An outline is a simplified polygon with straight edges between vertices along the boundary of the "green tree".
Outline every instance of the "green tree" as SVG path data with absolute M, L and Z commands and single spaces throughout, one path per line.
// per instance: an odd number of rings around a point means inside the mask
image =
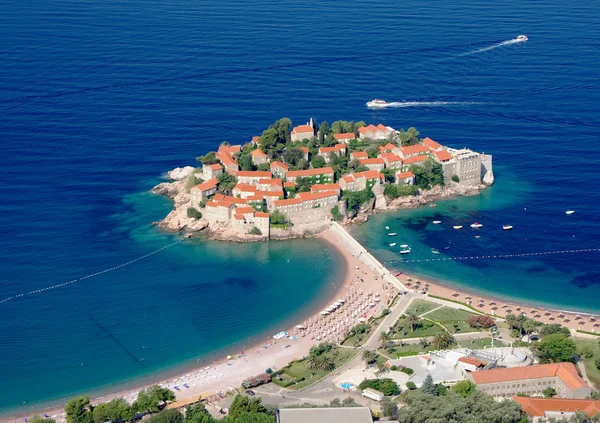
M 328 135 L 330 134 L 331 130 L 327 122 L 323 121 L 319 126 L 318 132 L 318 136 L 319 142 L 321 145 L 325 145 L 325 141 Z
M 359 388 L 362 390 L 369 388 L 377 390 L 381 392 L 386 396 L 392 396 L 400 394 L 400 389 L 396 383 L 392 379 L 386 378 L 382 378 L 380 379 L 366 379 L 360 383 Z
M 416 195 L 418 188 L 412 185 L 408 185 L 404 186 L 405 185 L 386 184 L 384 187 L 384 194 L 388 199 L 394 199 L 403 196 L 412 196 Z
M 109 408 L 107 403 L 100 403 L 93 408 L 92 414 L 93 422 L 96 423 L 102 423 L 106 422 L 110 420 L 109 412 L 108 408 Z
M 391 168 L 385 168 L 381 173 L 384 175 L 386 182 L 393 184 L 395 181 L 396 170 Z
M 476 386 L 471 381 L 467 380 L 463 380 L 458 382 L 453 386 L 452 385 L 451 391 L 462 397 L 466 397 L 471 395 L 475 392 Z
M 427 190 L 438 185 L 443 186 L 444 184 L 443 172 L 441 164 L 434 161 L 433 159 L 429 158 L 421 165 L 411 165 L 409 169 L 415 176 L 415 183 L 419 188 Z
M 316 356 L 310 355 L 306 360 L 306 365 L 308 369 L 312 370 L 316 370 L 329 372 L 335 369 L 335 365 L 331 359 L 324 355 Z
M 363 189 L 365 190 L 355 192 L 347 191 L 343 191 L 343 197 L 347 202 L 347 209 L 355 213 L 358 212 L 362 204 L 369 202 L 374 195 L 370 189 Z
M 56 420 L 49 418 L 44 418 L 38 415 L 34 415 L 34 416 L 28 419 L 28 423 L 56 423 Z
M 449 333 L 445 331 L 443 333 L 435 335 L 433 340 L 432 342 L 432 346 L 436 349 L 443 349 L 447 348 L 455 342 L 454 337 Z
M 75 398 L 67 403 L 65 408 L 66 416 L 67 423 L 93 423 L 92 413 L 92 409 L 90 400 L 89 396 L 81 396 L 76 398 Z
M 252 171 L 256 169 L 256 167 L 253 162 L 250 154 L 242 153 L 237 159 L 238 164 L 243 171 Z
M 411 334 L 414 330 L 414 327 L 419 325 L 421 322 L 421 320 L 416 314 L 412 313 L 407 313 L 405 316 L 405 323 L 409 324 L 411 329 Z
M 412 390 L 416 389 L 416 386 L 414 382 L 410 381 L 409 381 L 406 383 L 406 387 L 410 390 Z
M 546 336 L 536 343 L 532 345 L 531 349 L 536 355 L 541 363 L 575 362 L 575 356 L 577 349 L 575 344 L 571 339 L 564 336 L 563 334 L 558 333 Z
M 550 324 L 542 325 L 539 330 L 539 333 L 542 338 L 549 335 L 557 333 L 563 334 L 565 336 L 570 336 L 570 332 L 569 329 L 559 324 L 555 323 L 554 324 Z
M 421 387 L 421 391 L 425 394 L 433 395 L 437 395 L 437 390 L 436 386 L 433 381 L 432 375 L 428 373 L 425 378 Z
M 287 217 L 283 213 L 278 210 L 274 210 L 270 215 L 270 224 L 273 225 L 282 225 L 287 223 Z
M 597 359 L 596 357 L 595 364 L 596 369 L 600 370 L 600 357 L 598 357 Z
M 216 156 L 216 152 L 212 151 L 205 154 L 207 155 L 197 157 L 196 160 L 204 165 L 209 165 L 214 164 L 219 162 L 218 158 Z
M 262 235 L 262 233 L 260 229 L 256 227 L 253 227 L 249 232 L 249 234 L 254 235 Z
M 200 211 L 193 207 L 188 207 L 187 210 L 187 217 L 190 218 L 197 219 L 195 220 L 202 218 L 202 215 Z
M 363 352 L 362 357 L 364 361 L 368 364 L 370 364 L 374 363 L 377 359 L 378 356 L 375 351 L 374 351 L 366 349 Z
M 327 166 L 327 164 L 324 157 L 320 155 L 314 155 L 312 158 L 311 163 L 314 169 L 315 168 L 322 168 Z
M 399 134 L 402 145 L 403 146 L 415 145 L 421 142 L 421 140 L 419 137 L 419 132 L 416 128 L 412 127 L 410 127 L 406 132 L 402 129 L 401 129 Z
M 543 394 L 545 398 L 550 398 L 556 395 L 557 392 L 556 391 L 553 387 L 549 387 L 543 390 Z
M 300 162 L 300 161 L 304 160 L 304 152 L 296 147 L 287 147 L 283 153 L 282 157 L 283 157 L 284 162 L 293 167 L 296 167 Z
M 157 385 L 154 385 L 146 389 L 140 391 L 136 400 L 133 405 L 134 409 L 140 412 L 148 412 L 155 413 L 159 411 L 159 405 L 162 403 L 175 400 L 175 394 L 170 389 L 161 387 Z
M 229 408 L 229 412 L 228 419 L 235 419 L 239 417 L 245 413 L 260 414 L 268 414 L 272 411 L 268 409 L 262 404 L 262 398 L 250 398 L 246 396 L 237 395 Z
M 233 188 L 237 185 L 237 178 L 232 174 L 227 173 L 223 173 L 218 176 L 218 181 L 217 192 L 231 197 Z
M 398 418 L 398 406 L 388 397 L 384 397 L 380 404 L 381 406 L 382 412 L 384 416 L 389 417 L 395 420 L 396 419 Z
M 312 180 L 311 178 L 303 177 L 298 177 L 296 180 L 296 191 L 299 192 L 309 192 L 312 185 L 313 185 Z
M 330 211 L 332 216 L 335 221 L 339 221 L 343 220 L 344 216 L 340 213 L 339 208 L 336 204 Z
M 458 183 L 460 182 L 460 179 L 458 175 L 453 175 L 451 179 L 452 179 L 453 182 Z
M 178 410 L 174 409 L 165 409 L 159 413 L 152 416 L 147 420 L 147 423 L 183 423 L 184 418 L 182 414 Z

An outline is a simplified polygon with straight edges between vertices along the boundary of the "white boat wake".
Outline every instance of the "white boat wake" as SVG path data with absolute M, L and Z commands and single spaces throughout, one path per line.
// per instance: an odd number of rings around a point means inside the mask
M 516 38 L 514 39 L 508 40 L 486 47 L 482 48 L 469 52 L 464 53 L 459 55 L 460 56 L 464 56 L 491 50 L 501 47 L 520 43 L 527 41 L 527 39 Z
M 483 104 L 480 102 L 469 102 L 447 101 L 429 101 L 431 102 L 423 101 L 403 101 L 401 102 L 389 102 L 379 103 L 375 105 L 369 103 L 368 107 L 373 109 L 382 108 L 394 108 L 417 107 L 434 107 L 445 106 L 462 105 L 466 105 Z

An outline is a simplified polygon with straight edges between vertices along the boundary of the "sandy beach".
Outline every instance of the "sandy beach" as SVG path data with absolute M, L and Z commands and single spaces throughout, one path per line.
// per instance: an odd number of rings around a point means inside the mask
M 396 290 L 378 276 L 359 259 L 353 256 L 333 232 L 327 231 L 319 236 L 335 247 L 344 258 L 346 263 L 346 276 L 339 290 L 331 295 L 330 303 L 340 299 L 345 301 L 344 305 L 327 315 L 322 315 L 320 311 L 308 318 L 297 322 L 286 330 L 293 339 L 285 338 L 277 340 L 270 338 L 243 351 L 230 351 L 231 359 L 225 355 L 222 360 L 190 370 L 183 374 L 166 379 L 157 379 L 152 383 L 92 399 L 92 404 L 107 402 L 114 398 L 122 397 L 133 403 L 140 390 L 156 384 L 173 389 L 179 402 L 203 396 L 209 396 L 239 388 L 242 381 L 246 378 L 260 374 L 268 368 L 274 369 L 281 368 L 292 360 L 301 358 L 307 354 L 312 346 L 324 341 L 333 341 L 343 338 L 349 328 L 359 323 L 359 317 L 378 313 L 392 300 Z M 1 422 L 16 422 L 36 414 L 46 414 L 61 423 L 65 421 L 64 405 L 42 409 L 34 407 L 26 413 L 21 411 L 9 417 L 2 417 Z M 296 329 L 295 325 L 303 325 L 306 329 Z
M 424 291 L 431 295 L 442 297 L 468 304 L 480 311 L 494 316 L 503 317 L 510 313 L 517 315 L 524 314 L 529 317 L 547 324 L 557 323 L 570 329 L 596 333 L 600 333 L 600 315 L 592 315 L 588 313 L 581 313 L 557 310 L 513 301 L 498 297 L 484 296 L 462 289 L 457 289 L 406 273 L 402 273 L 396 276 L 407 288 L 420 292 Z

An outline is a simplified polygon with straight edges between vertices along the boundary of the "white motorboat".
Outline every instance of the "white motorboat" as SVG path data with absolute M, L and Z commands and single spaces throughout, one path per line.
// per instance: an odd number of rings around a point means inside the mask
M 394 232 L 391 233 L 388 233 L 388 236 L 395 236 L 398 234 Z
M 366 105 L 367 107 L 372 108 L 381 108 L 386 107 L 387 103 L 386 101 L 379 99 L 374 99 L 372 100 L 367 102 Z
M 408 248 L 410 247 L 406 244 L 401 244 L 400 247 L 404 249 Z
M 474 222 L 474 223 L 470 225 L 473 228 L 479 228 L 483 227 L 483 225 L 478 223 L 479 222 Z
M 386 226 L 385 229 L 388 230 L 390 229 L 389 226 Z
M 411 253 L 411 250 L 409 249 L 402 249 L 404 250 L 400 250 L 399 253 L 402 254 L 407 254 Z
M 438 220 L 436 220 L 431 223 L 435 224 L 439 224 L 442 222 Z
M 528 37 L 525 35 L 517 35 L 519 36 L 515 39 L 519 42 L 524 42 L 528 40 Z
M 576 211 L 570 210 L 569 210 L 565 212 L 565 214 L 570 215 L 574 213 Z
M 390 243 L 389 246 L 392 247 L 396 246 L 398 244 L 396 243 Z
M 510 230 L 514 227 L 511 225 L 503 225 L 503 230 Z
M 458 229 L 462 229 L 463 226 L 461 225 L 457 225 L 453 226 L 453 229 L 460 230 Z

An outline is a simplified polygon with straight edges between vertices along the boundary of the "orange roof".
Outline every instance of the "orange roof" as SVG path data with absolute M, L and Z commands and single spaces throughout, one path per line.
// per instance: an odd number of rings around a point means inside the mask
M 221 207 L 230 208 L 234 206 L 234 204 L 233 202 L 225 201 L 210 201 L 206 203 L 206 207 Z
M 193 187 L 198 189 L 201 191 L 206 191 L 212 189 L 213 189 L 217 186 L 218 182 L 217 178 L 213 178 L 209 180 L 195 186 Z
M 260 137 L 258 136 L 253 136 L 252 138 L 252 142 L 257 143 L 260 141 Z
M 267 157 L 267 154 L 263 152 L 259 149 L 255 149 L 257 150 L 253 150 L 251 154 L 253 158 L 254 157 Z
M 334 139 L 339 140 L 347 140 L 356 138 L 355 134 L 353 133 L 342 133 L 338 134 L 333 134 Z
M 476 384 L 483 384 L 540 378 L 557 377 L 561 379 L 570 389 L 575 389 L 588 386 L 585 382 L 579 375 L 573 363 L 558 363 L 544 364 L 514 368 L 498 368 L 489 370 L 485 370 L 471 373 L 473 379 Z
M 408 172 L 403 172 L 396 174 L 396 177 L 400 179 L 409 178 L 409 177 L 413 177 L 415 176 L 414 173 L 407 171 Z
M 420 156 L 415 156 L 404 159 L 403 164 L 406 165 L 412 164 L 420 162 L 425 161 L 429 158 L 428 157 L 424 155 L 418 155 Z
M 439 161 L 443 161 L 450 160 L 453 158 L 451 154 L 446 151 L 435 151 L 434 154 Z
M 275 167 L 280 167 L 287 171 L 288 169 L 289 171 L 289 167 L 285 164 L 279 161 L 273 161 L 275 162 L 271 162 L 270 167 L 272 169 Z
M 395 145 L 388 142 L 385 146 L 383 146 L 386 150 L 390 150 L 390 151 L 395 149 L 399 147 Z
M 457 360 L 460 362 L 476 366 L 484 366 L 488 363 L 481 360 L 471 357 L 462 357 Z
M 382 124 L 378 124 L 377 127 L 379 129 L 385 132 L 386 131 L 388 131 L 388 128 Z
M 376 132 L 382 130 L 376 126 L 372 124 L 369 125 L 358 128 L 358 132 L 362 134 L 364 134 L 370 132 Z
M 309 151 L 310 150 L 306 147 L 299 147 L 299 149 L 305 153 L 308 153 Z
M 276 200 L 274 202 L 274 206 L 277 207 L 289 205 L 298 204 L 302 203 L 302 200 L 299 198 L 294 198 L 290 199 Z
M 312 126 L 308 125 L 301 125 L 293 128 L 292 133 L 293 134 L 304 133 L 308 133 L 309 131 L 312 135 L 314 132 L 314 130 Z
M 253 196 L 248 196 L 246 199 L 248 202 L 261 201 L 264 199 L 264 196 L 257 193 L 258 194 L 251 195 Z
M 230 154 L 237 153 L 239 153 L 241 150 L 241 145 L 231 145 L 227 146 L 223 145 L 221 147 L 220 145 L 218 152 L 226 152 Z
M 245 199 L 237 198 L 230 196 L 225 196 L 222 194 L 215 194 L 213 197 L 213 201 L 218 202 L 229 202 L 235 204 L 239 204 L 244 205 L 248 203 Z
M 236 185 L 233 189 L 236 190 L 236 189 L 241 191 L 244 192 L 256 192 L 257 188 L 256 186 L 247 184 L 242 182 L 241 182 L 237 184 Z
M 324 174 L 333 174 L 334 172 L 332 168 L 330 167 L 327 167 L 323 168 L 319 168 L 303 170 L 295 171 L 291 171 L 287 173 L 287 178 L 294 177 L 305 177 Z
M 281 179 L 275 178 L 264 178 L 266 179 L 262 179 L 258 180 L 258 184 L 261 185 L 281 186 L 282 186 L 282 182 Z
M 376 179 L 380 177 L 380 173 L 376 170 L 370 170 L 368 171 L 361 172 L 357 173 L 354 173 L 355 177 L 363 177 L 367 179 Z
M 290 182 L 285 182 L 284 185 L 285 188 L 292 188 L 296 186 L 295 182 L 294 182 L 288 181 Z
M 320 147 L 319 149 L 319 153 L 326 153 L 341 152 L 342 150 L 346 150 L 346 148 L 345 144 L 336 144 L 335 146 L 331 147 Z
M 383 153 L 382 155 L 381 153 L 381 158 L 385 160 L 387 162 L 391 162 L 402 161 L 402 158 L 396 154 L 392 153 Z
M 330 184 L 317 184 L 310 186 L 311 192 L 328 191 L 335 191 L 335 190 L 339 191 L 340 187 L 338 183 L 334 183 Z
M 368 158 L 368 153 L 365 151 L 356 151 L 358 152 L 353 152 L 351 153 L 351 157 L 357 159 L 366 158 L 364 159 Z
M 545 412 L 577 412 L 577 411 L 586 413 L 588 416 L 592 417 L 599 413 L 600 413 L 600 400 L 576 399 L 548 398 L 524 397 L 515 396 L 511 399 L 520 404 L 524 412 L 531 416 L 545 416 Z
M 323 191 L 314 193 L 308 192 L 303 192 L 298 194 L 298 197 L 303 201 L 317 200 L 319 199 L 326 198 L 339 195 L 339 191 Z
M 236 214 L 241 214 L 254 213 L 254 209 L 251 207 L 238 207 L 235 211 Z
M 216 157 L 227 167 L 233 165 L 237 166 L 238 164 L 233 158 L 230 153 L 229 153 L 225 151 L 220 151 L 216 153 Z
M 441 148 L 441 145 L 435 141 L 428 137 L 425 137 L 423 141 L 424 145 L 434 150 Z
M 425 147 L 425 146 L 420 144 L 416 144 L 416 145 L 407 146 L 402 148 L 401 150 L 403 155 L 422 154 L 430 151 L 429 148 Z
M 258 191 L 258 193 L 264 197 L 283 197 L 284 195 L 284 194 L 283 190 L 279 190 L 275 191 Z
M 212 164 L 208 166 L 210 169 L 214 170 L 218 170 L 222 169 L 221 165 L 218 163 L 214 163 L 216 164 Z
M 237 215 L 237 214 L 233 216 L 235 218 L 233 219 L 240 220 L 244 220 L 244 216 L 242 215 Z
M 260 218 L 269 218 L 270 214 L 269 213 L 259 212 L 255 212 L 255 217 Z
M 271 178 L 272 174 L 270 171 L 237 171 L 235 174 L 236 177 L 246 177 L 265 178 Z
M 355 179 L 354 175 L 350 174 L 351 175 L 346 175 L 342 177 L 342 180 L 347 183 L 351 183 L 355 181 Z
M 384 165 L 385 163 L 383 159 L 381 158 L 368 158 L 366 159 L 361 159 L 360 158 L 359 163 L 364 165 L 373 164 L 379 164 Z

